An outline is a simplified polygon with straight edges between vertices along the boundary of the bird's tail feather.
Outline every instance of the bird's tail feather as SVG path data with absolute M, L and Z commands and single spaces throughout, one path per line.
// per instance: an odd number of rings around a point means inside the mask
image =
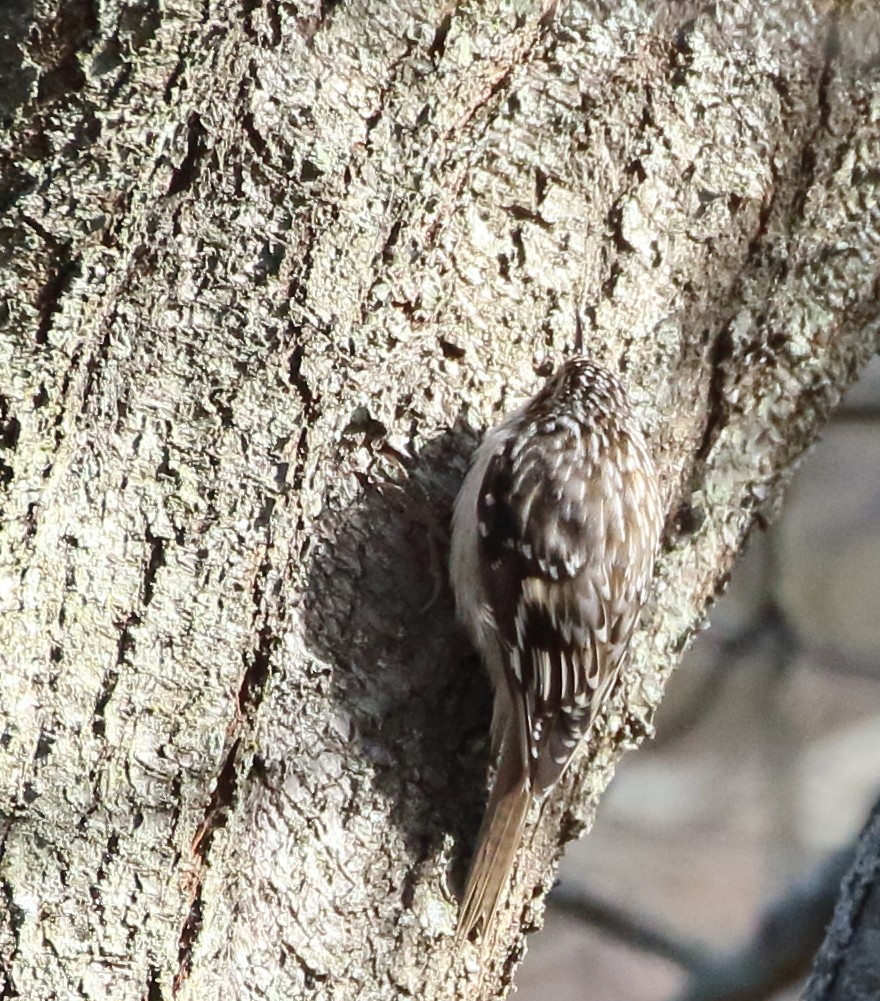
M 479 835 L 478 846 L 471 864 L 456 931 L 456 952 L 479 926 L 485 945 L 503 893 L 510 880 L 510 875 L 533 797 L 531 783 L 518 760 L 515 764 L 503 753 L 502 758 Z

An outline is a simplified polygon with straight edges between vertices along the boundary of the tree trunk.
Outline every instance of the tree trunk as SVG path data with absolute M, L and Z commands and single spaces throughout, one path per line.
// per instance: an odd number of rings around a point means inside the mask
M 0 332 L 0 657 L 2 661 L 0 982 L 4 998 L 231 999 L 485 999 L 504 995 L 563 842 L 586 828 L 621 753 L 647 734 L 665 682 L 752 527 L 771 517 L 795 463 L 874 347 L 880 267 L 880 18 L 871 0 L 563 3 L 361 0 L 357 2 L 43 0 L 1 16 L 0 107 L 5 124 Z M 547 809 L 519 868 L 501 936 L 482 974 L 472 953 L 450 968 L 456 899 L 486 795 L 488 684 L 455 625 L 444 570 L 449 508 L 479 432 L 539 384 L 549 365 L 582 348 L 625 376 L 663 472 L 669 515 L 665 546 L 630 668 L 588 754 Z
M 862 833 L 851 868 L 844 879 L 834 916 L 816 960 L 803 996 L 803 1001 L 875 1001 L 880 995 L 880 802 L 877 802 Z

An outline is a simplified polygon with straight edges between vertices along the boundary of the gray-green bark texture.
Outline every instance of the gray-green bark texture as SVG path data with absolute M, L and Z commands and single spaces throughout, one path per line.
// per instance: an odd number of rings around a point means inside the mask
M 872 0 L 842 4 L 803 0 L 573 2 L 392 0 L 296 3 L 291 0 L 42 0 L 3 11 L 0 71 L 3 124 L 0 337 L 0 656 L 2 660 L 0 997 L 38 999 L 486 999 L 505 995 L 563 842 L 585 828 L 622 752 L 646 736 L 665 681 L 752 528 L 771 517 L 794 464 L 875 345 L 880 247 L 880 24 Z M 548 367 L 578 349 L 625 375 L 663 475 L 669 519 L 653 590 L 624 680 L 591 745 L 528 840 L 498 940 L 482 973 L 473 951 L 449 968 L 457 896 L 486 795 L 488 683 L 455 625 L 444 569 L 450 505 L 479 432 L 539 383 Z

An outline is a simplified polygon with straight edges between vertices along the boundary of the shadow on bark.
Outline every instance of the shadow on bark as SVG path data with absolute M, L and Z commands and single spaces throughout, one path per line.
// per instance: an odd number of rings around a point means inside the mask
M 323 520 L 321 539 L 312 554 L 305 603 L 305 642 L 311 652 L 332 667 L 332 698 L 339 715 L 350 720 L 355 753 L 367 763 L 376 787 L 390 804 L 390 819 L 404 840 L 415 873 L 422 861 L 436 856 L 445 835 L 453 835 L 457 844 L 474 845 L 485 804 L 491 691 L 485 673 L 456 619 L 447 570 L 451 509 L 478 435 L 463 423 L 431 440 L 413 459 L 397 456 L 399 476 L 357 474 L 363 488 L 356 504 Z M 460 887 L 471 850 L 456 859 L 453 886 Z M 384 447 L 378 443 L 373 451 L 381 457 Z

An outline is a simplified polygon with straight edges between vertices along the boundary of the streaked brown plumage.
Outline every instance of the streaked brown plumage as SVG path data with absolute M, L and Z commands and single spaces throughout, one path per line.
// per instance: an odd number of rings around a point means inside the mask
M 618 678 L 649 582 L 663 521 L 656 470 L 621 383 L 608 370 L 585 358 L 564 363 L 539 393 L 485 435 L 455 505 L 450 569 L 458 610 L 489 671 L 495 692 L 491 742 L 498 764 L 460 912 L 456 941 L 461 944 L 479 927 L 485 940 L 509 879 L 531 804 L 542 799 L 557 783 Z

